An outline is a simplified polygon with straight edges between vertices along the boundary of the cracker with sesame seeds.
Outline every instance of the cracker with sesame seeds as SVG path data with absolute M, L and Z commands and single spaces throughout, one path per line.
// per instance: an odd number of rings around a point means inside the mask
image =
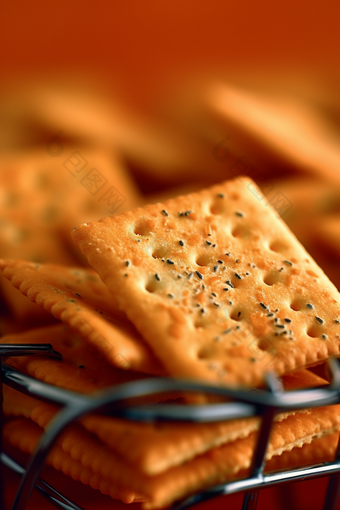
M 32 301 L 39 305 L 52 315 L 66 324 L 78 335 L 83 337 L 91 348 L 114 366 L 158 375 L 165 372 L 139 334 L 122 313 L 118 312 L 116 301 L 93 270 L 52 265 L 42 265 L 20 260 L 0 260 L 0 272 L 17 288 Z
M 184 378 L 205 380 L 221 384 L 258 385 L 263 382 L 265 371 L 274 370 L 280 374 L 319 363 L 340 351 L 340 327 L 336 321 L 340 312 L 338 291 L 266 201 L 254 183 L 248 177 L 239 177 L 196 193 L 130 211 L 124 214 L 81 225 L 72 234 L 75 242 L 118 301 L 120 307 L 140 332 L 171 375 Z
M 133 502 L 135 493 L 145 502 L 143 506 L 145 510 L 156 508 L 161 508 L 196 492 L 228 480 L 250 468 L 253 453 L 256 442 L 257 434 L 253 433 L 247 437 L 210 450 L 179 466 L 171 468 L 156 476 L 148 476 L 138 471 L 135 466 L 131 466 L 122 458 L 103 445 L 91 434 L 76 424 L 69 427 L 58 440 L 57 446 L 73 460 L 79 462 L 79 469 L 87 468 L 101 480 L 105 479 L 109 484 L 110 488 L 107 493 L 120 487 L 129 488 Z M 329 406 L 290 416 L 286 420 L 274 424 L 266 456 L 267 460 L 326 436 L 339 430 L 340 426 L 339 406 Z M 32 441 L 25 434 L 26 440 L 20 439 L 20 433 L 15 438 L 8 432 L 11 427 L 10 422 L 4 426 L 4 436 L 7 441 L 23 449 L 22 442 L 33 451 Z M 48 461 L 53 457 L 53 449 L 48 458 Z M 24 423 L 34 425 L 29 421 L 25 420 Z M 21 431 L 27 429 L 20 425 Z

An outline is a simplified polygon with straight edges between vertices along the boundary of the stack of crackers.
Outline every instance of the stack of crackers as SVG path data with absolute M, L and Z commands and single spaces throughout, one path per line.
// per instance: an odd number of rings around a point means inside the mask
M 209 175 L 202 175 L 198 162 L 203 147 L 193 149 L 198 136 L 193 127 L 190 143 L 191 158 L 179 146 L 170 190 L 170 174 L 157 176 L 158 190 L 147 197 L 139 178 L 149 179 L 153 171 L 152 152 L 162 168 L 158 144 L 149 143 L 138 167 L 126 163 L 139 153 L 134 129 L 126 127 L 126 144 L 117 137 L 115 151 L 97 143 L 81 146 L 56 134 L 50 146 L 40 145 L 1 155 L 0 265 L 1 283 L 0 343 L 50 343 L 63 357 L 62 361 L 35 356 L 11 357 L 5 362 L 38 380 L 85 395 L 126 382 L 150 378 L 168 377 L 240 389 L 264 388 L 267 372 L 275 372 L 286 391 L 329 385 L 325 365 L 329 357 L 338 355 L 340 347 L 340 294 L 325 272 L 329 273 L 337 253 L 336 232 L 339 197 L 329 175 L 325 179 L 306 168 L 288 181 L 281 173 L 256 179 L 251 166 L 241 165 L 239 155 L 233 155 L 237 164 L 222 181 L 214 160 L 207 169 Z M 248 473 L 261 422 L 259 417 L 209 423 L 140 423 L 91 414 L 67 428 L 45 461 L 53 468 L 124 503 L 140 502 L 145 509 L 163 508 L 187 496 Z M 268 471 L 333 460 L 340 431 L 340 406 L 333 406 L 276 415 L 266 455 Z M 4 445 L 31 454 L 58 411 L 58 407 L 35 399 L 4 386 Z M 207 403 L 208 396 L 176 393 L 154 397 L 154 402 L 169 402 L 181 405 Z M 314 253 L 316 236 L 323 236 L 322 269 L 306 250 L 304 244 Z M 191 172 L 198 163 L 196 181 L 177 191 L 175 186 L 182 186 L 181 165 Z M 216 122 L 216 112 L 205 96 L 200 98 L 209 127 Z M 220 116 L 228 126 L 228 107 L 219 88 Z M 285 218 L 273 197 L 275 193 L 286 199 Z M 108 121 L 97 118 L 98 133 L 102 133 Z M 268 137 L 260 140 L 262 154 L 266 154 Z M 306 229 L 312 217 L 315 230 Z M 331 248 L 333 260 L 329 265 L 327 255 Z M 209 134 L 204 134 L 204 143 L 209 147 Z M 168 140 L 168 148 L 173 146 L 175 137 Z M 159 143 L 167 145 L 166 135 Z

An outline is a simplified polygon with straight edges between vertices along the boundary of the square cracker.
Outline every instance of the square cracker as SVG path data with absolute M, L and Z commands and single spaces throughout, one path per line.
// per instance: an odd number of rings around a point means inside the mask
M 125 460 L 100 443 L 93 435 L 74 424 L 65 431 L 58 441 L 57 446 L 50 454 L 48 459 L 52 460 L 55 449 L 61 447 L 63 452 L 68 454 L 70 459 L 78 463 L 78 471 L 87 469 L 98 477 L 96 488 L 100 488 L 102 482 L 107 482 L 106 493 L 117 494 L 117 489 L 124 487 L 130 490 L 130 502 L 135 499 L 135 495 L 145 502 L 144 509 L 161 508 L 198 491 L 226 481 L 236 476 L 240 471 L 249 469 L 257 436 L 255 432 L 247 437 L 211 450 L 179 466 L 174 467 L 156 476 L 148 476 L 139 472 L 135 468 L 128 465 Z M 294 415 L 281 422 L 274 424 L 266 457 L 267 460 L 332 433 L 339 430 L 340 424 L 339 406 L 332 406 Z M 19 431 L 28 430 L 21 419 L 19 425 L 6 424 L 4 431 L 5 440 L 29 451 L 33 450 L 31 439 L 23 438 Z M 60 463 L 52 463 L 59 470 Z M 17 429 L 17 433 L 13 435 L 13 427 Z M 34 425 L 29 420 L 30 428 Z M 34 428 L 37 433 L 40 429 Z
M 331 355 L 340 353 L 339 295 L 337 290 L 270 206 L 250 179 L 243 177 L 186 196 L 131 211 L 124 214 L 81 225 L 73 233 L 73 239 L 117 299 L 120 307 L 139 330 L 171 375 L 183 378 L 202 379 L 221 384 L 257 385 L 262 383 L 266 371 L 273 369 L 280 374 L 321 362 Z
M 49 264 L 37 264 L 21 260 L 0 260 L 0 272 L 17 288 L 32 301 L 43 307 L 47 311 L 70 327 L 80 336 L 86 339 L 89 346 L 112 364 L 116 366 L 158 375 L 164 373 L 163 367 L 159 363 L 134 327 L 118 309 L 116 301 L 109 292 L 96 273 L 90 269 L 69 267 Z

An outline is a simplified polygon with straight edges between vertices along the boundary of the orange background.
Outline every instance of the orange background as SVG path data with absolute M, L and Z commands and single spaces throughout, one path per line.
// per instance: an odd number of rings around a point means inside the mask
M 96 72 L 120 90 L 134 106 L 150 104 L 159 91 L 184 75 L 196 70 L 221 69 L 232 72 L 240 69 L 255 73 L 260 69 L 286 69 L 292 73 L 296 70 L 313 70 L 323 78 L 340 82 L 340 37 L 339 32 L 340 4 L 339 0 L 330 0 L 325 3 L 302 1 L 273 2 L 269 0 L 208 1 L 196 0 L 140 0 L 83 2 L 78 0 L 51 2 L 41 0 L 21 1 L 1 2 L 0 33 L 1 70 L 5 76 L 26 72 L 67 69 Z

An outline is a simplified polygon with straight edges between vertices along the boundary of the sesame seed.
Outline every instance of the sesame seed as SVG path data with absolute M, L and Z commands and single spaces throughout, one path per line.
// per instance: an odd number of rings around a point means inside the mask
M 224 194 L 220 193 L 217 195 L 219 198 L 224 198 Z
M 215 297 L 217 297 L 217 294 L 214 292 L 212 292 L 211 295 Z
M 171 265 L 175 264 L 174 263 L 172 260 L 168 259 L 167 258 L 166 262 Z
M 206 244 L 210 246 L 212 243 L 210 241 L 206 240 L 206 242 L 205 240 Z
M 222 334 L 229 334 L 232 330 L 232 328 L 230 328 L 228 329 L 223 331 Z
M 220 264 L 223 264 L 223 261 L 221 260 L 216 261 Z
M 339 324 L 340 322 L 338 319 L 336 319 L 333 321 L 337 324 Z
M 205 309 L 203 308 L 200 310 L 201 314 L 204 314 L 205 313 Z
M 276 324 L 276 327 L 279 328 L 285 328 L 285 325 L 281 324 Z
M 320 324 L 324 324 L 324 320 L 321 318 L 317 316 L 315 316 L 315 318 Z
M 278 322 L 278 320 L 280 319 L 276 318 L 275 317 L 274 322 Z
M 273 317 L 274 315 L 274 313 L 270 312 L 267 316 L 269 317 Z
M 198 278 L 202 280 L 203 279 L 203 275 L 198 271 L 196 271 L 196 276 L 197 274 Z
M 240 330 L 240 326 L 239 325 L 235 327 L 235 330 Z
M 241 313 L 241 311 L 238 312 L 238 317 L 240 317 Z
M 213 243 L 212 248 L 215 248 L 216 246 L 216 244 L 214 244 Z
M 291 323 L 292 322 L 291 319 L 287 318 L 283 319 L 286 321 L 284 322 Z
M 162 211 L 161 211 L 164 216 L 169 216 L 168 212 L 167 211 L 163 209 Z
M 213 339 L 215 341 L 220 341 L 220 336 L 218 336 Z
M 130 263 L 131 262 L 127 261 L 125 263 L 126 267 L 129 267 Z
M 259 303 L 260 305 L 263 309 L 267 309 L 267 306 L 263 303 L 261 302 Z
M 81 295 L 79 293 L 75 293 L 75 295 L 81 298 Z
M 282 266 L 279 270 L 279 272 L 282 272 L 284 269 Z
M 80 365 L 80 366 L 77 367 L 83 369 L 85 368 L 84 365 Z
M 179 242 L 180 246 L 184 246 L 184 243 L 181 239 Z
M 232 301 L 229 301 L 229 305 L 233 305 Z
M 155 274 L 155 277 L 157 281 L 160 281 L 160 278 L 158 274 Z
M 236 259 L 235 262 L 238 263 L 239 263 L 239 259 Z
M 175 296 L 173 294 L 169 293 L 168 296 L 169 298 L 173 298 Z
M 234 288 L 234 286 L 231 282 L 230 280 L 226 280 L 228 281 L 224 282 L 232 288 Z
M 308 303 L 306 306 L 310 309 L 314 309 L 314 306 L 312 304 Z
M 328 338 L 326 334 L 322 334 L 322 339 L 327 339 Z
M 282 261 L 282 262 L 290 266 L 294 265 L 293 264 L 292 262 L 288 260 L 286 260 Z
M 126 273 L 125 272 L 124 277 L 127 277 L 129 275 Z
M 236 214 L 235 215 L 239 217 L 244 217 L 244 213 L 238 211 L 234 213 Z
M 229 289 L 227 288 L 223 288 L 223 291 L 229 291 Z
M 188 210 L 190 211 L 181 212 L 180 211 L 179 216 L 186 216 L 186 217 L 194 211 Z
M 219 266 L 214 266 L 213 271 L 216 272 L 217 271 Z
M 249 272 L 246 272 L 245 275 L 248 276 L 249 276 Z
M 235 275 L 238 279 L 242 279 L 242 278 L 238 273 L 234 273 Z
M 212 303 L 217 307 L 221 306 L 220 305 L 220 304 L 216 302 Z
M 188 279 L 189 281 L 192 277 L 193 275 L 192 271 L 190 274 L 189 272 Z
M 230 253 L 226 252 L 228 253 L 225 253 L 226 256 L 230 256 Z

